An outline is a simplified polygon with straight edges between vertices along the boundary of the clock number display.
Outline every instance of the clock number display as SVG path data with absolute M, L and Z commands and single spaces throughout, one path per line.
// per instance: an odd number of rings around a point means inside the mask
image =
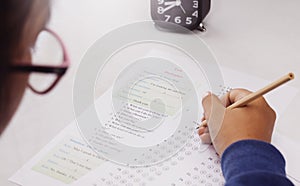
M 187 25 L 191 25 L 192 23 L 192 17 L 187 17 L 186 19 L 186 23 Z
M 196 0 L 194 0 L 193 3 L 193 8 L 197 8 L 197 10 L 199 6 L 199 2 Z
M 182 17 L 179 16 L 175 17 L 174 22 L 178 24 L 182 23 L 181 22 L 181 18 Z
M 192 14 L 193 16 L 198 18 L 198 11 L 196 11 Z
M 158 0 L 158 4 L 160 5 L 164 3 L 164 0 Z
M 170 21 L 171 17 L 170 15 L 165 15 L 165 21 L 168 22 Z
M 157 12 L 159 14 L 163 14 L 164 12 L 164 11 L 163 7 L 158 7 Z
M 152 9 L 155 9 L 156 13 L 156 20 L 173 23 L 183 26 L 188 26 L 195 25 L 198 21 L 198 17 L 199 11 L 198 13 L 199 4 L 199 0 L 153 0 L 151 1 L 156 2 L 152 4 Z

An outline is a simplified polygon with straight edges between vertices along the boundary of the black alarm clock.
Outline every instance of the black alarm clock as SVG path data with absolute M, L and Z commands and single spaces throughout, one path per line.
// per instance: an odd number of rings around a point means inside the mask
M 198 29 L 204 31 L 205 29 L 202 22 L 208 13 L 210 9 L 210 4 L 211 4 L 210 0 L 151 0 L 151 14 L 152 18 L 158 27 L 166 29 L 172 29 L 172 24 L 163 24 L 166 23 L 172 23 L 186 28 L 190 30 Z

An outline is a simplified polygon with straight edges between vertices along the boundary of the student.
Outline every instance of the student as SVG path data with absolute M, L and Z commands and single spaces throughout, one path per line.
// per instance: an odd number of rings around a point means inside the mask
M 229 105 L 249 94 L 248 90 L 234 89 L 220 100 L 215 96 L 210 94 L 203 99 L 203 105 L 205 112 L 204 119 L 208 120 L 208 128 L 203 127 L 199 129 L 199 134 L 202 140 L 208 143 L 212 141 L 215 148 L 218 153 L 222 158 L 222 169 L 227 185 L 294 185 L 286 178 L 285 171 L 285 161 L 281 154 L 276 148 L 269 144 L 272 134 L 275 118 L 274 111 L 271 109 L 263 98 L 257 100 L 242 108 L 234 109 L 225 113 L 223 120 L 218 122 L 211 118 L 211 112 L 217 112 L 216 108 L 221 108 Z M 30 50 L 34 45 L 38 36 L 41 31 L 45 30 L 50 14 L 50 4 L 49 0 L 0 0 L 0 7 L 1 11 L 0 50 L 0 134 L 2 133 L 14 114 L 21 100 L 28 83 L 28 77 L 30 73 L 38 72 L 57 73 L 58 79 L 49 87 L 43 91 L 36 91 L 34 87 L 28 86 L 35 92 L 41 94 L 49 92 L 54 86 L 67 69 L 68 59 L 64 49 L 65 56 L 62 66 L 43 67 L 31 65 L 31 55 Z M 48 31 L 55 37 L 59 40 L 58 36 L 54 32 Z

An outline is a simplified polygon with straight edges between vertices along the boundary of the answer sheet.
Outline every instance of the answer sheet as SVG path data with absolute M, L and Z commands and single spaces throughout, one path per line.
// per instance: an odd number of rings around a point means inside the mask
M 81 136 L 74 121 L 59 134 L 45 147 L 9 179 L 11 181 L 20 185 L 28 186 L 41 185 L 51 186 L 80 185 L 90 186 L 111 185 L 169 185 L 173 186 L 180 185 L 223 185 L 224 183 L 220 167 L 220 160 L 216 154 L 212 146 L 202 144 L 195 130 L 194 135 L 176 155 L 165 161 L 152 166 L 132 168 L 127 167 L 116 164 L 98 157 L 96 153 L 90 149 Z M 225 83 L 229 87 L 220 87 L 220 94 L 224 93 L 232 87 L 244 87 L 246 84 L 248 89 L 256 90 L 267 84 L 268 82 L 258 78 L 222 67 L 222 71 Z M 300 156 L 300 151 L 289 141 L 275 133 L 273 143 L 280 149 L 287 159 L 287 172 L 296 185 L 296 179 L 300 180 L 300 162 L 295 158 Z M 272 94 L 266 95 L 267 99 L 279 116 L 289 104 L 296 94 L 297 90 L 289 86 L 285 86 L 278 89 Z M 197 126 L 200 122 L 194 121 L 194 126 Z M 291 146 L 295 148 L 286 148 Z
M 180 152 L 168 160 L 154 166 L 142 168 L 132 168 L 122 166 L 108 162 L 105 166 L 97 168 L 96 170 L 84 177 L 74 184 L 76 186 L 86 185 L 90 186 L 113 185 L 168 185 L 172 186 L 183 185 L 204 185 L 208 186 L 213 185 L 224 185 L 224 178 L 223 178 L 220 166 L 220 160 L 212 146 L 203 145 L 195 132 L 193 137 Z M 241 87 L 243 84 L 238 82 L 242 79 L 248 82 L 253 82 L 252 86 L 253 90 L 260 88 L 267 84 L 267 82 L 226 68 L 222 68 L 222 72 L 224 73 L 225 83 L 231 86 L 229 87 L 222 87 L 220 90 L 220 95 L 228 91 L 232 87 Z M 278 90 L 276 94 L 272 94 L 272 96 L 267 96 L 267 98 L 278 114 L 282 113 L 284 109 L 291 100 L 285 100 L 285 104 L 279 102 L 280 97 L 294 97 L 297 91 L 293 88 L 287 87 Z M 274 133 L 274 145 L 281 150 L 283 154 L 292 154 L 293 157 L 291 161 L 295 162 L 296 154 L 300 155 L 299 149 L 290 149 L 286 147 L 296 147 L 295 144 L 276 133 Z M 287 159 L 287 170 L 289 177 L 293 182 L 297 183 L 299 169 L 290 168 L 289 159 Z M 226 79 L 227 75 L 235 78 L 229 79 L 231 78 Z

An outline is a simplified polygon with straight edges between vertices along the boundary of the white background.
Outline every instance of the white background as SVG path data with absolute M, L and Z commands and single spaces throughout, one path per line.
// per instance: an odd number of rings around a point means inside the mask
M 20 107 L 7 129 L 0 139 L 0 186 L 15 185 L 6 181 L 9 177 L 46 144 L 62 129 L 74 119 L 72 99 L 72 86 L 78 65 L 85 52 L 99 37 L 113 29 L 132 22 L 150 20 L 150 1 L 140 0 L 119 0 L 115 1 L 107 0 L 54 0 L 53 5 L 53 12 L 49 27 L 56 31 L 63 39 L 67 46 L 72 60 L 72 66 L 58 86 L 49 94 L 45 96 L 37 96 L 28 90 Z M 288 72 L 293 71 L 298 78 L 288 85 L 300 88 L 300 0 L 221 0 L 213 2 L 211 12 L 205 21 L 208 29 L 206 33 L 197 33 L 209 45 L 221 65 L 257 76 L 270 81 L 275 79 Z M 278 130 L 296 142 L 300 142 L 300 126 L 299 117 L 300 95 L 299 93 L 277 123 Z

